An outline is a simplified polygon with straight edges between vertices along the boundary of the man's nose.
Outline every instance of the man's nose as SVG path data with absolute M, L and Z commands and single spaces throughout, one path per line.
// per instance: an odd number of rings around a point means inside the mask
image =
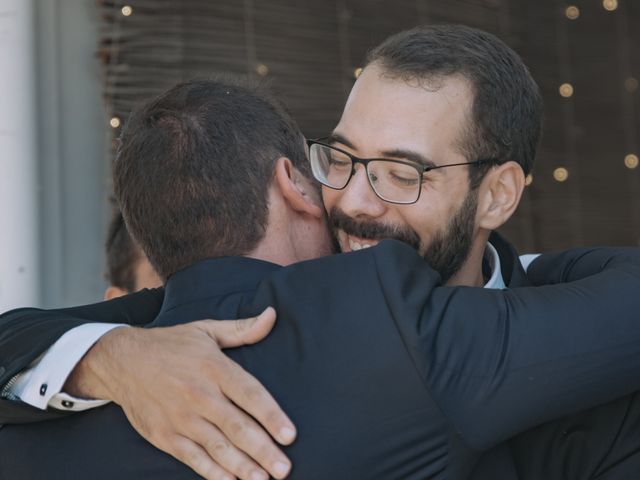
M 382 215 L 386 209 L 386 203 L 378 197 L 371 186 L 367 177 L 367 173 L 364 165 L 356 164 L 354 173 L 349 182 L 345 188 L 341 197 L 339 206 L 345 213 L 351 217 L 356 218 L 360 216 L 365 216 L 374 218 Z

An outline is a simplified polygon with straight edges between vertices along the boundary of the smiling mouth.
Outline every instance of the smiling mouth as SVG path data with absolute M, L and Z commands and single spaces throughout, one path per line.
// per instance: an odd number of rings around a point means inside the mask
M 338 239 L 340 246 L 342 252 L 356 251 L 368 248 L 376 245 L 381 241 L 378 239 L 367 239 L 353 236 L 346 233 L 342 230 L 338 230 Z

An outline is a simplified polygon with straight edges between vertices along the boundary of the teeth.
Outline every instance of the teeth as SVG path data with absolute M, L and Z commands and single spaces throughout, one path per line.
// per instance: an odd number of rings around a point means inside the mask
M 369 248 L 373 246 L 372 244 L 368 244 L 362 243 L 362 244 L 354 240 L 350 239 L 349 240 L 349 246 L 352 251 L 357 251 L 363 249 Z
M 364 240 L 357 237 L 351 237 L 345 232 L 341 230 L 338 233 L 339 242 L 343 251 L 356 251 L 368 248 L 377 245 L 378 241 L 376 240 Z

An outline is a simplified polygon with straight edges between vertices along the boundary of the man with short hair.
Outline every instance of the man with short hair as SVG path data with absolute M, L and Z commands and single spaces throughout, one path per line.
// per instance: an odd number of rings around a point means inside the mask
M 380 238 L 397 238 L 414 246 L 441 275 L 444 283 L 480 286 L 486 284 L 480 269 L 490 233 L 506 222 L 518 205 L 524 186 L 524 177 L 531 171 L 541 131 L 542 101 L 537 86 L 517 54 L 488 34 L 461 27 L 437 26 L 400 32 L 369 53 L 365 68 L 353 87 L 340 121 L 326 142 L 312 146 L 312 152 L 332 159 L 320 174 L 325 204 L 343 251 L 350 251 L 354 245 L 370 245 Z M 392 202 L 377 188 L 381 184 L 392 184 L 400 199 Z M 358 161 L 354 156 L 395 159 L 394 165 Z M 322 175 L 345 172 L 335 178 Z M 346 167 L 339 170 L 338 157 Z
M 379 147 L 374 146 L 375 138 L 368 139 L 373 146 L 362 145 L 359 141 L 359 132 L 349 120 L 351 112 L 357 112 L 350 118 L 362 120 L 375 130 L 376 127 L 393 128 L 394 122 L 384 115 L 368 115 L 366 102 L 359 101 L 363 93 L 358 91 L 359 79 L 347 105 L 343 118 L 330 141 L 324 145 L 316 143 L 311 145 L 311 155 L 314 160 L 314 167 L 324 166 L 324 170 L 314 172 L 319 179 L 334 189 L 341 188 L 345 189 L 343 195 L 333 193 L 325 188 L 324 192 L 325 200 L 334 214 L 334 224 L 338 233 L 338 238 L 343 248 L 359 249 L 365 244 L 373 243 L 383 237 L 398 237 L 417 247 L 419 252 L 429 257 L 429 252 L 439 253 L 433 256 L 433 263 L 441 267 L 443 276 L 448 277 L 450 283 L 457 282 L 472 285 L 482 284 L 483 277 L 494 279 L 493 273 L 500 272 L 501 268 L 496 268 L 495 256 L 488 255 L 487 263 L 490 267 L 491 260 L 494 260 L 493 272 L 489 275 L 481 269 L 484 248 L 481 241 L 483 236 L 488 237 L 488 231 L 506 220 L 516 206 L 522 191 L 523 175 L 521 171 L 516 169 L 517 164 L 508 160 L 509 157 L 465 158 L 460 159 L 461 154 L 452 147 L 459 146 L 460 139 L 458 133 L 473 130 L 476 126 L 470 126 L 465 124 L 464 112 L 475 111 L 476 106 L 470 93 L 473 89 L 466 80 L 462 80 L 456 76 L 459 72 L 449 70 L 453 67 L 445 67 L 444 71 L 436 72 L 434 79 L 441 82 L 436 89 L 434 85 L 429 85 L 430 91 L 419 82 L 417 86 L 412 85 L 416 78 L 401 76 L 401 81 L 384 70 L 384 63 L 378 64 L 374 63 L 366 66 L 364 75 L 369 72 L 374 72 L 364 79 L 368 81 L 366 92 L 370 89 L 380 94 L 388 94 L 398 106 L 407 108 L 411 102 L 407 102 L 407 97 L 412 97 L 416 104 L 420 103 L 430 115 L 414 118 L 412 125 L 407 126 L 413 135 L 406 137 L 399 137 L 398 143 L 394 144 L 389 137 L 389 146 Z M 451 402 L 445 402 L 440 405 L 447 411 L 444 415 L 452 421 L 455 428 L 466 432 L 462 437 L 459 451 L 444 450 L 450 470 L 442 470 L 444 476 L 453 478 L 457 476 L 461 478 L 468 474 L 473 463 L 469 461 L 468 450 L 470 438 L 464 436 L 470 435 L 472 446 L 483 447 L 491 447 L 493 435 L 504 438 L 505 432 L 501 430 L 506 425 L 500 422 L 500 418 L 491 419 L 494 424 L 490 429 L 480 416 L 476 418 L 459 416 L 460 402 L 468 401 L 470 397 L 454 396 L 450 398 Z M 451 356 L 448 349 L 433 351 L 427 347 L 440 346 L 436 344 L 420 344 L 411 334 L 411 328 L 401 323 L 400 327 L 401 335 L 409 349 L 412 358 L 417 358 L 418 364 L 426 357 L 434 359 L 428 355 L 444 355 L 441 359 L 445 364 L 449 361 L 457 362 L 460 358 L 456 355 Z M 474 329 L 475 325 L 469 324 L 469 333 L 465 332 L 466 327 L 461 324 L 461 330 L 455 330 L 457 338 L 456 346 L 469 354 L 477 353 L 478 342 L 482 345 L 482 334 Z M 487 42 L 493 46 L 494 39 L 474 31 L 456 30 L 454 27 L 453 31 L 440 30 L 426 31 L 427 36 L 429 33 L 441 36 L 443 40 L 451 40 L 452 33 L 463 37 L 468 36 L 468 40 L 476 40 L 468 45 L 461 44 L 464 48 L 469 48 L 479 40 Z M 446 390 L 450 387 L 448 374 L 442 375 L 442 371 L 430 369 L 440 361 L 434 363 L 427 363 L 426 371 L 418 367 L 420 375 L 432 386 L 436 385 Z M 472 237 L 469 248 L 465 251 L 447 251 L 447 242 L 439 241 L 440 237 L 446 238 L 456 228 L 459 233 L 451 238 L 457 239 L 466 235 L 467 241 L 471 230 Z M 480 177 L 479 184 L 475 188 L 467 173 L 467 168 L 479 167 L 477 160 L 483 160 L 482 164 L 495 164 L 484 177 Z M 472 198 L 471 205 L 475 202 L 477 206 L 470 211 L 475 211 L 475 225 L 468 229 L 469 220 L 459 217 L 464 213 L 469 213 L 460 206 L 469 203 L 469 194 L 477 189 Z M 130 205 L 132 218 L 144 219 L 143 213 L 148 211 L 148 207 L 144 207 L 144 198 L 139 198 L 140 202 L 131 200 Z M 420 205 L 431 209 L 427 212 L 431 217 L 435 227 L 426 228 L 418 222 Z M 433 475 L 437 475 L 438 462 L 431 462 L 421 457 L 417 456 L 427 462 L 424 470 L 414 470 L 421 472 L 416 474 L 417 478 Z M 564 298 L 566 294 L 570 296 L 571 289 L 563 290 L 560 286 L 558 291 L 563 293 L 558 297 L 547 297 L 548 289 L 543 295 L 546 301 L 556 300 L 569 303 L 556 304 L 569 308 L 565 305 L 574 305 L 569 297 Z M 385 267 L 390 267 L 384 258 L 378 255 L 382 249 L 386 254 L 390 253 L 387 249 L 393 249 L 398 246 L 386 244 L 374 249 L 371 253 L 377 259 L 381 261 Z M 300 201 L 299 195 L 294 195 L 296 189 L 288 192 L 299 200 L 293 203 L 298 207 L 289 206 L 295 211 L 304 212 L 308 216 L 313 210 L 308 210 L 308 205 Z M 513 410 L 524 409 L 520 413 L 527 410 L 526 406 L 517 401 L 517 395 L 513 399 L 515 403 L 502 411 L 512 421 Z M 467 387 L 482 398 L 482 392 L 491 382 L 483 387 L 484 381 L 477 385 L 474 380 Z M 275 249 L 267 243 L 257 257 L 270 256 L 277 252 L 281 255 L 280 249 Z M 455 303 L 455 299 L 459 298 L 470 291 L 464 289 L 456 291 L 443 305 L 451 306 L 451 302 Z M 474 300 L 478 300 L 500 294 L 500 292 L 490 292 L 486 290 L 477 290 L 479 295 L 477 299 L 474 292 Z M 284 173 L 276 167 L 275 181 L 288 184 L 282 180 L 295 177 Z M 393 283 L 394 275 L 393 268 L 388 271 L 383 269 L 386 275 L 380 276 L 381 281 Z M 354 258 L 360 259 L 370 254 L 368 250 L 355 256 L 347 256 L 339 259 L 347 264 Z M 565 409 L 572 405 L 578 408 L 580 404 L 572 402 L 565 403 L 569 397 L 559 396 L 558 401 Z M 403 293 L 411 284 L 398 281 L 395 288 L 400 288 L 400 292 L 393 291 L 403 298 Z M 347 211 L 350 204 L 347 200 L 350 196 L 361 202 L 351 213 Z M 513 265 L 513 259 L 511 259 L 513 269 L 501 267 L 506 273 L 515 274 L 506 279 L 510 284 L 517 271 L 517 266 Z M 150 252 L 159 247 L 155 243 L 154 237 L 150 236 L 147 240 L 146 249 Z M 303 178 L 298 178 L 298 192 L 303 192 L 308 196 L 312 196 L 313 191 L 299 186 L 304 184 Z M 454 192 L 451 202 L 433 195 L 426 197 L 427 191 L 432 194 L 439 193 L 442 198 L 446 192 Z M 303 248 L 299 241 L 290 241 L 283 250 L 291 253 L 291 248 Z M 520 393 L 527 392 L 530 386 L 525 382 L 513 391 L 514 396 L 521 388 Z M 529 421 L 540 421 L 535 414 L 528 410 L 525 423 Z M 184 166 L 186 173 L 199 172 L 196 167 L 186 163 Z M 526 327 L 531 329 L 532 336 L 538 327 L 532 318 L 529 326 L 525 323 Z M 389 475 L 403 476 L 396 463 L 396 469 L 389 470 Z M 436 312 L 442 309 L 440 302 L 428 303 Z M 297 287 L 305 287 L 297 284 L 304 283 L 300 281 L 288 284 L 293 293 Z M 416 177 L 406 176 L 413 169 L 418 176 L 418 184 L 420 188 L 416 190 Z M 523 348 L 523 352 L 516 353 L 531 354 L 525 343 L 513 349 Z M 449 339 L 444 330 L 436 336 L 438 340 Z M 560 360 L 554 365 L 561 370 L 569 367 Z M 392 302 L 393 306 L 402 309 L 407 308 L 403 302 Z M 305 229 L 291 228 L 292 232 L 303 232 L 308 231 L 308 226 L 304 221 Z M 347 176 L 340 173 L 342 168 L 351 162 L 351 169 L 347 168 Z M 407 36 L 410 40 L 426 32 L 415 32 Z M 342 181 L 349 183 L 342 185 L 336 179 L 335 173 L 341 174 Z M 305 448 L 304 442 L 311 442 L 307 434 L 299 443 Z M 438 241 L 443 246 L 439 249 L 431 250 L 429 245 L 438 245 Z M 548 406 L 542 402 L 539 406 L 548 415 Z M 534 298 L 526 296 L 520 300 L 528 299 L 527 304 L 531 307 L 535 302 L 528 303 Z M 395 82 L 398 94 L 394 97 L 396 89 L 385 88 Z M 429 141 L 420 144 L 419 132 Z M 598 313 L 580 310 L 579 315 L 584 315 Z M 403 254 L 396 258 L 391 254 L 393 260 L 397 260 L 401 265 Z M 455 375 L 465 377 L 465 367 Z M 319 160 L 328 154 L 328 160 L 325 165 Z M 502 353 L 508 356 L 514 352 L 510 348 Z M 476 358 L 480 362 L 474 366 L 482 370 L 483 362 Z M 203 205 L 193 211 L 199 212 L 206 211 Z M 427 279 L 416 272 L 414 279 Z M 452 218 L 457 220 L 447 225 L 446 218 Z M 212 218 L 226 218 L 222 210 L 218 216 Z M 506 380 L 501 371 L 500 376 L 500 384 Z M 329 425 L 331 419 L 323 418 L 324 424 Z M 352 465 L 359 465 L 358 459 L 352 459 Z M 509 145 L 513 139 L 506 139 L 504 145 Z M 435 332 L 427 328 L 427 337 Z M 355 158 L 356 154 L 372 158 Z M 431 207 L 426 203 L 427 198 L 432 200 Z M 164 119 L 170 126 L 173 119 Z M 394 115 L 394 121 L 398 120 L 395 111 L 391 110 Z M 375 131 L 383 136 L 384 129 Z M 143 194 L 130 190 L 131 195 Z M 510 302 L 506 302 L 507 309 L 513 306 Z M 440 438 L 434 431 L 433 440 Z M 345 280 L 349 277 L 334 277 L 340 280 Z M 351 433 L 358 434 L 363 433 L 357 429 Z M 462 166 L 463 163 L 472 163 L 469 167 Z M 528 334 L 522 339 L 534 341 L 534 338 L 526 338 Z M 506 298 L 510 298 L 511 293 L 505 292 Z M 411 197 L 412 193 L 417 191 L 417 197 Z M 165 233 L 163 238 L 167 239 L 172 238 Z M 384 397 L 384 392 L 377 392 L 379 396 Z M 141 154 L 144 150 L 139 148 L 136 152 Z M 522 323 L 517 323 L 514 327 L 522 327 Z M 461 173 L 444 173 L 457 170 Z M 135 215 L 136 208 L 143 209 Z M 251 349 L 246 349 L 246 354 L 250 355 Z M 173 234 L 178 235 L 181 231 L 175 230 Z M 547 320 L 540 315 L 540 322 Z M 370 210 L 366 210 L 370 204 L 374 205 Z M 515 298 L 519 298 L 518 293 L 514 291 Z M 281 205 L 275 201 L 270 205 Z M 498 401 L 495 405 L 505 406 Z M 275 243 L 282 248 L 282 242 Z M 361 333 L 367 331 L 364 325 Z M 238 180 L 229 176 L 230 181 Z M 618 395 L 625 392 L 616 390 Z M 395 184 L 396 190 L 389 188 Z M 283 259 L 279 259 L 277 263 L 283 263 Z M 575 308 L 579 309 L 579 305 L 575 302 Z M 606 339 L 601 337 L 604 346 Z M 349 128 L 345 127 L 345 118 L 346 124 L 350 124 Z M 427 135 L 421 130 L 426 128 Z M 495 237 L 496 244 L 501 242 Z M 398 168 L 389 168 L 390 164 Z M 438 175 L 426 175 L 432 172 Z M 414 258 L 410 263 L 417 263 Z M 374 462 L 369 467 L 375 468 Z M 420 297 L 409 297 L 416 300 Z M 393 286 L 385 284 L 389 289 Z M 372 323 L 368 326 L 373 326 L 378 324 Z M 607 281 L 601 286 L 606 287 Z M 551 350 L 556 347 L 549 345 Z M 186 191 L 191 195 L 191 189 Z M 285 225 L 291 225 L 288 220 Z M 595 304 L 589 304 L 593 309 Z M 272 338 L 270 336 L 264 345 Z M 562 339 L 556 339 L 560 344 Z M 488 341 L 485 347 L 492 343 Z M 317 447 L 323 447 L 321 442 Z M 370 199 L 364 203 L 363 199 Z M 378 219 L 377 223 L 371 219 Z M 167 271 L 174 271 L 170 267 Z M 166 295 L 170 296 L 170 289 Z M 480 333 L 480 337 L 473 336 Z M 385 110 L 378 113 L 387 113 Z M 403 206 L 397 203 L 408 204 Z M 277 171 L 281 172 L 279 178 Z M 500 323 L 492 325 L 497 327 Z M 500 361 L 496 366 L 502 365 Z M 337 152 L 334 157 L 332 152 Z M 335 406 L 340 409 L 340 404 Z M 455 257 L 461 257 L 461 261 Z M 258 349 L 262 344 L 254 348 Z M 389 441 L 395 441 L 392 437 Z M 572 337 L 573 332 L 569 329 Z M 445 334 L 444 338 L 439 335 Z M 146 230 L 142 227 L 140 231 Z M 182 264 L 178 261 L 176 265 Z M 197 248 L 194 243 L 193 248 Z M 450 268 L 452 266 L 460 268 Z M 492 392 L 497 395 L 497 391 Z M 492 400 L 497 401 L 497 397 Z M 451 122 L 447 123 L 448 118 Z M 373 152 L 370 156 L 369 151 Z M 183 206 L 190 203 L 186 202 Z

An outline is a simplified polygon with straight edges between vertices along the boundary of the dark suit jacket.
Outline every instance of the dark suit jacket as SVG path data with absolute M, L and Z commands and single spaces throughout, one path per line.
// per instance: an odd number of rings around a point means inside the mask
M 224 258 L 202 262 L 171 277 L 157 325 L 168 325 L 204 317 L 229 318 L 252 315 L 268 304 L 276 306 L 280 318 L 273 332 L 259 345 L 231 350 L 229 354 L 252 373 L 269 389 L 298 426 L 300 440 L 287 450 L 295 465 L 291 478 L 467 478 L 479 454 L 517 433 L 544 421 L 630 393 L 639 387 L 640 333 L 633 294 L 640 286 L 639 253 L 620 251 L 613 255 L 598 250 L 575 252 L 571 258 L 553 257 L 532 266 L 561 281 L 583 278 L 574 284 L 534 289 L 514 289 L 502 292 L 473 288 L 437 287 L 439 279 L 408 247 L 394 242 L 384 242 L 379 247 L 347 255 L 330 257 L 285 268 L 246 258 Z M 0 432 L 0 478 L 40 478 L 62 471 L 64 478 L 189 478 L 194 475 L 185 467 L 150 446 L 135 434 L 118 408 L 113 406 L 59 420 L 23 426 L 6 425 Z M 606 269 L 596 277 L 589 277 L 595 266 Z M 601 320 L 611 314 L 611 323 Z

